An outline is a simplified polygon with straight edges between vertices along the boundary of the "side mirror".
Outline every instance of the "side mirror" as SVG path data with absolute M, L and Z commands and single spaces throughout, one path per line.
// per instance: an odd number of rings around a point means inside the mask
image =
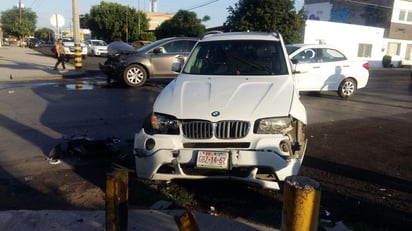
M 152 51 L 156 54 L 161 53 L 160 48 L 156 48 Z
M 172 65 L 172 71 L 176 72 L 180 72 L 182 68 L 183 64 L 182 62 L 174 62 Z
M 291 63 L 293 64 L 292 71 L 293 74 L 298 74 L 302 72 L 296 70 L 296 65 L 300 62 L 296 59 L 291 59 Z
M 158 47 L 153 50 L 153 51 L 155 54 L 159 54 L 166 53 L 164 48 L 162 47 Z

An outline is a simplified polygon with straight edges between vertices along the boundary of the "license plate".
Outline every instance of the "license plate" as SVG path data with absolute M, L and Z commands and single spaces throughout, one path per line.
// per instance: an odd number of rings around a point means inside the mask
M 228 169 L 228 164 L 229 154 L 228 152 L 210 151 L 198 151 L 196 165 L 196 167 L 200 168 L 219 169 Z

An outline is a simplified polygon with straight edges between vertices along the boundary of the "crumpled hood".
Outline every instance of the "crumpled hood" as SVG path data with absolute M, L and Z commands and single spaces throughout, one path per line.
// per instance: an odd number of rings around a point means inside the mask
M 213 121 L 224 120 L 253 120 L 259 118 L 284 116 L 288 116 L 291 108 L 292 99 L 294 96 L 293 81 L 287 75 L 283 76 L 255 76 L 251 77 L 231 76 L 214 76 L 211 78 L 206 76 L 190 75 L 182 75 L 178 78 L 170 83 L 159 95 L 154 105 L 154 111 L 157 112 L 172 115 L 180 119 L 201 119 Z M 218 112 L 219 116 L 212 116 L 213 112 Z
M 116 41 L 111 43 L 107 46 L 108 54 L 113 56 L 117 54 L 126 54 L 135 53 L 136 51 L 132 46 L 126 43 L 120 41 Z

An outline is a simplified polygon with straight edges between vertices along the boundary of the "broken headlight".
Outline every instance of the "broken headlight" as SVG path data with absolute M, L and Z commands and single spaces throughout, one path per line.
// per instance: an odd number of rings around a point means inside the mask
M 265 118 L 257 120 L 255 123 L 254 133 L 259 134 L 285 134 L 290 127 L 291 125 L 291 118 L 287 117 L 281 117 L 275 118 L 277 117 L 273 118 Z
M 152 113 L 150 120 L 152 129 L 153 129 L 153 132 L 160 134 L 179 134 L 179 129 L 178 122 L 176 118 L 172 116 L 158 113 Z

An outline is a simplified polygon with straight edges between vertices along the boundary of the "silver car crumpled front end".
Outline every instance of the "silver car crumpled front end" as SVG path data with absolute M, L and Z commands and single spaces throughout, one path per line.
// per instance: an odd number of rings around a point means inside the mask
M 107 58 L 104 64 L 100 63 L 99 64 L 99 69 L 105 74 L 111 77 L 118 77 L 120 78 L 126 64 L 124 60 L 128 57 L 127 56 L 136 52 L 132 46 L 126 43 L 120 41 L 117 41 L 110 43 L 107 48 Z

